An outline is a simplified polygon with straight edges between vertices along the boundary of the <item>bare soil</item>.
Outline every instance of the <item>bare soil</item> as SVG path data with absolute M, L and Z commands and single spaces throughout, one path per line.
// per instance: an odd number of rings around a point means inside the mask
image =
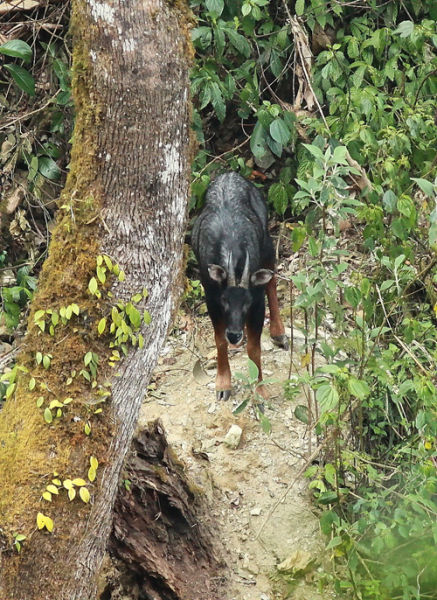
M 307 404 L 304 397 L 289 401 L 284 397 L 283 382 L 289 377 L 290 353 L 273 346 L 265 326 L 262 341 L 264 378 L 274 379 L 274 383 L 269 385 L 270 401 L 264 408 L 272 427 L 271 435 L 264 433 L 250 406 L 237 416 L 231 412 L 247 395 L 244 386 L 233 378 L 234 392 L 229 402 L 216 402 L 214 389 L 215 369 L 215 350 L 212 327 L 207 316 L 193 318 L 188 314 L 181 312 L 162 352 L 140 416 L 139 427 L 159 417 L 164 425 L 169 443 L 186 466 L 188 478 L 206 495 L 212 515 L 218 524 L 216 535 L 228 566 L 226 581 L 221 582 L 227 591 L 226 600 L 269 600 L 287 598 L 298 600 L 317 600 L 328 597 L 318 593 L 313 578 L 322 561 L 323 544 L 316 513 L 311 502 L 306 479 L 302 475 L 310 450 L 309 434 L 305 425 L 295 418 L 294 409 L 297 404 Z M 231 373 L 248 373 L 247 354 L 243 349 L 230 354 Z M 223 441 L 233 423 L 242 427 L 242 437 L 236 450 L 229 447 Z M 288 557 L 293 567 L 287 576 L 289 590 L 275 568 Z M 301 338 L 295 332 L 295 360 L 303 351 Z

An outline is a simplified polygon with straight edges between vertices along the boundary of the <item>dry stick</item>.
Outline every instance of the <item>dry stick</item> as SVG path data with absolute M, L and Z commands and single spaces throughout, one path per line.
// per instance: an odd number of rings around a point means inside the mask
M 377 293 L 388 325 L 391 331 L 393 336 L 400 345 L 404 350 L 413 360 L 424 374 L 429 377 L 431 375 L 421 364 L 416 357 L 410 350 L 402 340 L 395 334 L 390 322 L 379 288 L 379 286 L 376 286 Z
M 314 451 L 307 460 L 287 487 L 282 495 L 275 503 L 268 513 L 259 530 L 254 539 L 257 540 L 261 534 L 265 526 L 277 508 L 285 499 L 288 494 L 295 484 L 299 479 L 306 469 L 310 466 L 312 462 L 318 455 L 322 449 L 331 439 L 337 431 L 332 431 L 325 439 Z
M 288 375 L 288 379 L 290 379 L 291 375 L 293 361 L 294 343 L 293 317 L 293 282 L 290 276 L 289 284 L 290 304 L 290 362 Z
M 24 114 L 8 122 L 3 125 L 0 125 L 0 130 L 4 129 L 17 122 L 26 119 L 32 115 L 37 113 L 43 110 L 49 106 L 60 92 L 62 90 L 58 90 L 54 95 L 54 96 L 49 99 L 44 105 L 33 111 Z

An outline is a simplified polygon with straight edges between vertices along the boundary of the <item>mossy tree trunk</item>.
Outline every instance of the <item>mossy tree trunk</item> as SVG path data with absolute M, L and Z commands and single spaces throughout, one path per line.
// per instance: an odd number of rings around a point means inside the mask
M 134 0 L 127 2 L 73 0 L 72 13 L 73 55 L 73 89 L 76 111 L 70 172 L 61 200 L 62 207 L 32 307 L 15 385 L 9 386 L 10 396 L 0 414 L 0 596 L 1 600 L 89 599 L 95 598 L 98 572 L 107 543 L 122 464 L 132 437 L 142 399 L 170 322 L 182 260 L 182 247 L 189 187 L 190 154 L 188 69 L 190 65 L 189 21 L 185 5 L 157 0 Z M 129 326 L 125 348 L 129 349 L 126 358 L 108 329 L 115 318 L 119 335 Z M 14 534 L 25 536 L 19 554 L 13 546 Z M 135 331 L 144 308 L 152 319 Z M 119 265 L 127 276 L 117 278 L 107 265 Z M 80 500 L 80 488 L 89 490 L 91 502 Z M 105 255 L 111 259 L 96 270 L 98 256 Z M 77 496 L 70 502 L 66 489 L 72 486 Z M 97 478 L 88 469 L 98 460 Z M 51 501 L 41 498 L 50 485 Z M 145 337 L 142 349 L 137 346 L 141 333 Z M 97 293 L 89 283 L 93 276 L 98 288 Z M 53 312 L 65 316 L 54 323 Z M 112 308 L 118 301 L 119 317 Z

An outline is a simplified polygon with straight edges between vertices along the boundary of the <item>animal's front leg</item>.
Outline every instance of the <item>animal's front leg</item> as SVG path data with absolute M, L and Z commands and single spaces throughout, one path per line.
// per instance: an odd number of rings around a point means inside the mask
M 289 344 L 281 318 L 280 313 L 277 295 L 277 291 L 276 276 L 273 276 L 266 286 L 266 291 L 270 314 L 270 335 L 274 344 L 286 350 L 289 350 Z
M 231 394 L 231 373 L 228 358 L 228 345 L 225 336 L 225 326 L 223 322 L 219 321 L 220 322 L 213 323 L 215 335 L 215 340 L 217 351 L 217 365 L 216 388 L 216 396 L 218 400 L 228 400 Z
M 248 357 L 256 364 L 259 373 L 258 377 L 258 381 L 261 382 L 262 380 L 261 353 L 261 346 L 260 341 L 262 330 L 262 328 L 252 326 L 248 323 L 247 330 L 247 349 Z M 258 385 L 257 391 L 266 401 L 268 398 L 268 393 L 266 387 L 263 385 Z

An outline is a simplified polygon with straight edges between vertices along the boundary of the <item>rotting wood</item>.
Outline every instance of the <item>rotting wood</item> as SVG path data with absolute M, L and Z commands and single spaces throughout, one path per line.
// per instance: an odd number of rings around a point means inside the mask
M 219 588 L 223 563 L 218 557 L 217 540 L 214 536 L 204 496 L 189 484 L 183 466 L 175 457 L 168 445 L 162 423 L 158 420 L 151 424 L 134 439 L 125 469 L 126 487 L 121 487 L 115 505 L 113 530 L 110 540 L 109 549 L 113 563 L 112 577 L 108 577 L 100 597 L 105 598 L 121 597 L 181 600 L 187 598 L 194 600 L 218 600 L 224 597 Z M 117 576 L 113 576 L 114 566 Z

